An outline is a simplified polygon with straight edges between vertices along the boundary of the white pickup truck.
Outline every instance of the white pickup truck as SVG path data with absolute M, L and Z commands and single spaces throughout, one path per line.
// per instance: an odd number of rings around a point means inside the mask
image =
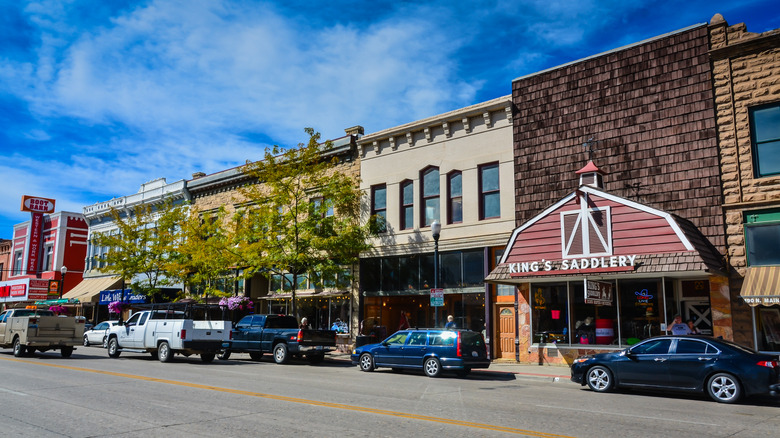
M 74 350 L 74 346 L 81 343 L 84 331 L 85 321 L 83 317 L 76 317 L 56 316 L 50 310 L 24 309 L 17 309 L 7 309 L 0 314 L 0 347 L 12 347 L 14 356 L 18 357 L 33 353 L 37 350 L 43 352 L 50 350 L 60 350 L 61 356 L 68 359 Z
M 170 362 L 176 353 L 186 356 L 199 354 L 203 362 L 212 362 L 221 349 L 223 342 L 231 340 L 231 322 L 222 320 L 220 307 L 194 304 L 171 304 L 152 304 L 149 309 L 136 312 L 126 321 L 110 328 L 108 335 L 108 356 L 115 359 L 123 352 L 149 353 L 163 362 Z

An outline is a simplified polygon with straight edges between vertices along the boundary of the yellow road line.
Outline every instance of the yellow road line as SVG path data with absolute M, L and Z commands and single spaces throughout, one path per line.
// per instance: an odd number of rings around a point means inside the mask
M 458 420 L 379 409 L 351 405 L 275 395 L 207 385 L 128 374 L 55 364 L 38 362 L 0 356 L 2 360 L 28 363 L 41 366 L 106 375 L 144 381 L 161 383 L 179 386 L 268 399 L 315 406 L 396 417 L 479 429 L 509 433 L 528 436 L 550 438 L 573 438 L 567 436 L 488 424 L 477 423 Z

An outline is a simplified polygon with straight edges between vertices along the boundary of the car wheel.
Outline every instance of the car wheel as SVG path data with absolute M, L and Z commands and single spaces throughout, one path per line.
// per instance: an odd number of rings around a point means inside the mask
M 18 337 L 14 340 L 13 349 L 13 353 L 15 357 L 20 357 L 25 355 L 26 351 L 26 347 L 22 345 L 21 344 L 20 340 Z
M 83 340 L 83 345 L 86 347 L 90 346 L 90 342 L 89 341 L 87 335 L 84 335 Z
M 228 360 L 231 354 L 231 351 L 229 350 L 223 350 L 222 352 L 217 355 L 217 358 L 221 360 Z
M 276 345 L 274 349 L 274 359 L 277 364 L 283 364 L 287 362 L 288 358 L 288 352 L 286 344 L 281 343 Z
M 614 382 L 610 370 L 602 366 L 594 366 L 587 371 L 586 378 L 587 384 L 593 391 L 600 392 L 608 392 L 613 388 Z
M 114 337 L 109 340 L 108 345 L 108 356 L 112 358 L 118 358 L 122 352 L 119 350 L 117 338 Z
M 214 361 L 215 355 L 214 353 L 205 353 L 200 355 L 201 357 L 202 362 L 206 363 L 210 363 Z
M 375 369 L 373 357 L 369 353 L 365 353 L 360 356 L 359 361 L 359 365 L 361 370 L 365 372 L 369 372 Z
M 64 358 L 70 358 L 73 352 L 74 348 L 72 346 L 70 347 L 62 347 L 61 350 L 61 356 Z
M 104 336 L 102 342 L 102 348 L 107 348 L 108 344 L 108 340 L 107 336 Z
M 441 371 L 441 366 L 439 360 L 435 358 L 427 358 L 424 362 L 423 366 L 425 374 L 429 377 L 436 377 L 440 375 Z
M 255 361 L 259 361 L 262 359 L 263 353 L 261 352 L 250 352 L 249 355 L 251 360 Z
M 162 341 L 158 347 L 158 357 L 160 362 L 170 362 L 173 355 L 170 349 L 169 345 L 166 341 Z
M 735 377 L 729 374 L 723 373 L 719 373 L 714 375 L 708 380 L 707 387 L 708 392 L 711 398 L 716 401 L 722 403 L 734 403 L 740 399 L 741 395 L 741 386 Z

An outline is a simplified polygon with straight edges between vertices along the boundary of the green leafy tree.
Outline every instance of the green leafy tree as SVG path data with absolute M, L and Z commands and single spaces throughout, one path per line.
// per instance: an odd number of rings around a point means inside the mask
M 258 183 L 244 187 L 241 192 L 246 198 L 246 206 L 238 211 L 236 218 L 238 240 L 246 276 L 259 272 L 267 277 L 278 275 L 284 280 L 284 288 L 291 291 L 292 313 L 297 316 L 296 293 L 300 286 L 297 281 L 306 273 L 316 285 L 321 286 L 338 275 L 344 275 L 345 267 L 354 268 L 360 252 L 369 248 L 368 239 L 375 227 L 361 224 L 360 217 L 362 195 L 356 179 L 341 171 L 336 158 L 326 159 L 332 148 L 330 141 L 320 145 L 320 134 L 308 127 L 305 131 L 309 136 L 308 143 L 291 149 L 283 149 L 277 146 L 265 152 L 263 160 L 249 163 L 240 170 L 256 179 Z
M 170 274 L 193 287 L 202 287 L 205 296 L 228 296 L 232 293 L 217 289 L 218 280 L 224 279 L 226 272 L 235 267 L 239 260 L 237 249 L 235 245 L 232 222 L 228 220 L 224 207 L 215 211 L 203 212 L 191 207 L 188 213 L 183 219 L 180 225 L 180 238 L 169 264 Z
M 175 205 L 169 200 L 157 205 L 140 205 L 130 210 L 111 210 L 110 214 L 118 229 L 114 232 L 98 233 L 92 236 L 92 244 L 111 248 L 105 257 L 106 267 L 100 270 L 118 275 L 127 282 L 131 282 L 137 275 L 142 275 L 144 279 L 132 283 L 132 288 L 142 294 L 149 296 L 152 300 L 161 287 L 172 283 L 174 279 L 168 275 L 171 259 L 175 256 L 174 252 L 179 238 L 179 225 L 185 216 L 185 206 Z

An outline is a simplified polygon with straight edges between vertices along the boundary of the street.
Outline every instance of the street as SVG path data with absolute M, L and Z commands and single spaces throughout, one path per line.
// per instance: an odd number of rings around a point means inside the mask
M 148 355 L 124 353 L 117 359 L 109 359 L 104 348 L 80 346 L 69 360 L 61 358 L 58 352 L 36 353 L 33 357 L 15 358 L 10 349 L 0 351 L 3 435 L 45 437 L 164 436 L 168 437 L 191 436 L 402 436 L 471 437 L 475 436 L 674 437 L 743 437 L 776 436 L 780 427 L 780 401 L 754 398 L 737 405 L 719 405 L 702 396 L 664 396 L 657 394 L 622 392 L 598 395 L 568 381 L 525 377 L 506 372 L 475 371 L 465 380 L 449 375 L 433 379 L 414 372 L 396 373 L 383 368 L 366 374 L 345 361 L 328 358 L 318 366 L 295 360 L 287 365 L 277 365 L 267 356 L 260 362 L 251 361 L 247 355 L 237 354 L 229 360 L 203 364 L 198 357 L 176 356 L 172 363 L 161 363 Z

